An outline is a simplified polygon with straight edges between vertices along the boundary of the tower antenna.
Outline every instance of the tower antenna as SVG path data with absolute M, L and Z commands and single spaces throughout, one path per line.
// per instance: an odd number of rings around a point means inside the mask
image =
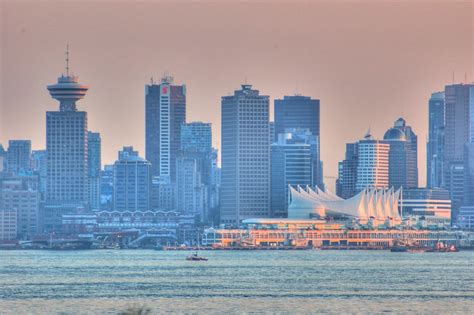
M 67 44 L 66 55 L 66 75 L 69 76 L 69 44 Z

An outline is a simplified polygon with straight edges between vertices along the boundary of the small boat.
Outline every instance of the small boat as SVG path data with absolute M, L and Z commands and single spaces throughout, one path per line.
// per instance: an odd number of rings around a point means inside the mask
M 186 260 L 191 261 L 208 261 L 208 259 L 204 257 L 198 255 L 197 251 L 196 253 L 193 254 L 186 257 Z
M 416 242 L 412 240 L 408 239 L 395 239 L 394 244 L 390 249 L 391 252 L 404 252 L 419 253 L 427 251 L 430 248 L 424 247 L 426 246 L 421 246 Z
M 429 252 L 457 252 L 460 250 L 454 245 L 446 245 L 442 242 L 438 241 L 433 248 L 432 248 L 426 251 Z

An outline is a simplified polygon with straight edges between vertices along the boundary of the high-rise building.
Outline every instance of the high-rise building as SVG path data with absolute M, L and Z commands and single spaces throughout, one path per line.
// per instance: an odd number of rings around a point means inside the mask
M 95 210 L 100 208 L 100 182 L 101 160 L 101 140 L 100 133 L 88 131 L 88 164 L 89 186 L 89 200 L 90 208 Z
M 444 92 L 436 92 L 431 95 L 429 102 L 429 123 L 427 149 L 427 186 L 433 188 L 438 188 L 444 185 L 443 167 L 444 157 L 444 141 L 445 119 L 445 99 Z
M 160 84 L 156 84 L 152 81 L 150 85 L 146 85 L 145 90 L 145 109 L 146 121 L 145 157 L 151 164 L 153 177 L 158 176 L 163 180 L 174 180 L 176 169 L 175 165 L 177 156 L 180 150 L 181 130 L 181 125 L 186 121 L 186 89 L 185 85 L 172 85 L 173 80 L 172 77 L 165 75 L 162 79 Z
M 221 169 L 218 164 L 218 150 L 213 148 L 211 155 L 211 163 L 212 161 L 211 170 L 211 182 L 209 188 L 209 205 L 208 203 L 209 211 L 209 215 L 208 219 L 215 224 L 218 224 L 220 221 L 219 217 L 220 215 L 219 206 L 220 208 L 220 200 L 221 178 Z
M 118 154 L 123 158 L 116 161 L 114 165 L 114 210 L 119 211 L 146 211 L 150 209 L 150 195 L 151 177 L 150 170 L 151 166 L 149 162 L 139 156 L 123 154 Z
M 2 144 L 0 144 L 0 173 L 6 171 L 7 156 L 8 154 L 6 150 L 4 148 Z
M 464 195 L 463 206 L 474 206 L 474 142 L 466 144 L 465 149 L 464 162 L 463 166 L 465 171 L 464 178 Z
M 210 123 L 196 122 L 190 123 L 183 123 L 181 127 L 181 138 L 180 153 L 176 163 L 176 189 L 175 193 L 176 201 L 176 210 L 184 214 L 189 214 L 198 215 L 201 221 L 208 221 L 210 197 L 209 190 L 211 183 L 212 161 L 212 132 Z
M 410 126 L 407 126 L 405 120 L 400 118 L 394 122 L 394 126 L 387 131 L 384 136 L 384 141 L 390 145 L 389 160 L 389 187 L 393 187 L 397 189 L 401 187 L 406 188 L 414 188 L 418 187 L 417 139 L 417 137 Z
M 47 150 L 33 150 L 31 156 L 31 165 L 33 173 L 38 176 L 39 180 L 39 190 L 41 194 L 41 200 L 44 200 L 46 191 L 47 171 Z
M 464 168 L 467 164 L 465 158 L 470 155 L 465 153 L 466 144 L 470 143 L 472 126 L 474 122 L 471 122 L 471 116 L 470 109 L 474 107 L 474 84 L 453 84 L 445 87 L 445 132 L 444 155 L 444 164 L 445 188 L 450 192 L 453 210 L 453 220 L 455 223 L 458 210 L 463 205 L 463 201 L 470 198 L 465 193 L 471 193 L 466 185 L 467 181 L 466 178 L 470 171 Z
M 273 217 L 287 217 L 288 213 L 289 194 L 288 187 L 290 185 L 294 186 L 298 185 L 305 186 L 310 186 L 312 183 L 312 170 L 311 145 L 301 138 L 293 137 L 293 133 L 286 133 L 284 134 L 279 134 L 278 142 L 271 144 L 271 209 Z
M 39 232 L 39 217 L 40 193 L 38 190 L 38 176 L 12 176 L 10 177 L 6 177 L 0 180 L 0 209 L 7 209 L 16 211 L 17 220 L 16 225 L 17 235 L 19 239 L 29 239 Z
M 88 182 L 88 153 L 87 146 L 88 142 L 87 113 L 77 110 L 76 102 L 84 97 L 88 89 L 86 85 L 80 84 L 77 77 L 69 74 L 69 69 L 67 65 L 65 74 L 58 78 L 57 84 L 49 85 L 48 89 L 52 97 L 60 102 L 60 111 L 47 111 L 46 116 L 47 183 L 46 196 L 46 202 L 44 215 L 46 229 L 54 229 L 61 226 L 61 215 L 69 212 L 73 212 L 80 208 L 88 208 L 89 195 Z
M 17 175 L 21 173 L 29 172 L 31 169 L 31 165 L 30 161 L 31 157 L 31 140 L 10 140 L 9 142 L 7 164 L 7 171 L 13 175 Z
M 183 123 L 181 126 L 181 136 L 180 145 L 181 151 L 188 152 L 198 152 L 207 153 L 211 152 L 212 148 L 212 129 L 210 123 L 198 122 L 192 122 L 188 123 Z
M 358 156 L 358 142 L 354 143 L 350 143 L 346 144 L 345 160 L 339 162 L 338 177 L 336 184 L 336 191 L 337 195 L 344 199 L 348 199 L 356 195 L 357 192 L 356 187 L 357 178 Z
M 114 180 L 114 165 L 104 165 L 103 169 L 100 173 L 100 210 L 113 210 Z
M 274 141 L 278 141 L 278 135 L 285 132 L 288 129 L 299 129 L 308 130 L 312 135 L 316 137 L 318 144 L 316 148 L 318 157 L 320 154 L 320 101 L 307 96 L 296 95 L 294 96 L 286 96 L 282 99 L 276 99 L 274 102 L 274 112 L 275 116 L 274 127 Z M 324 188 L 322 169 L 322 163 L 318 160 L 317 162 L 319 166 L 314 167 L 313 176 L 313 184 Z
M 358 159 L 357 172 L 356 191 L 358 192 L 366 188 L 374 188 L 378 189 L 383 188 L 388 188 L 389 184 L 389 155 L 390 145 L 383 141 L 374 139 L 369 131 L 364 138 L 358 142 Z
M 203 221 L 207 218 L 208 213 L 207 212 L 207 187 L 202 181 L 199 163 L 199 159 L 191 157 L 182 156 L 177 158 L 176 190 L 176 210 L 183 214 L 190 214 L 199 216 L 200 220 Z
M 224 96 L 221 103 L 222 127 L 222 176 L 220 218 L 222 223 L 238 224 L 242 219 L 260 217 L 270 217 L 270 156 L 269 133 L 269 97 L 261 95 L 258 90 L 253 90 L 251 85 L 243 84 L 241 90 L 236 90 L 232 96 Z
M 176 199 L 175 197 L 176 187 L 175 183 L 172 183 L 167 180 L 165 181 L 161 181 L 156 177 L 152 179 L 151 191 L 151 195 L 150 200 L 152 210 L 167 211 L 176 211 Z

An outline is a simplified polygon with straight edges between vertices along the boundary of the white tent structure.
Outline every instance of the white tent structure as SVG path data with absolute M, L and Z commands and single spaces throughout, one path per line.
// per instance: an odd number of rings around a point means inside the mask
M 333 193 L 328 191 L 323 191 L 317 187 L 313 189 L 309 187 L 289 186 L 290 201 L 288 211 L 288 218 L 295 219 L 307 219 L 313 216 L 325 217 L 342 215 L 358 219 L 362 224 L 371 221 L 375 224 L 389 222 L 393 224 L 401 222 L 401 217 L 398 211 L 398 206 L 401 190 L 394 191 L 393 189 L 365 189 L 355 196 L 346 200 L 339 197 Z

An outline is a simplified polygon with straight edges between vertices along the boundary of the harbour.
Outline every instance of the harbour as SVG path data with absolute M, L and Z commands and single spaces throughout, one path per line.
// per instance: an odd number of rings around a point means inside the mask
M 340 251 L 313 250 L 293 251 L 245 251 L 203 250 L 198 252 L 210 260 L 201 262 L 191 262 L 184 259 L 190 252 L 179 251 L 129 250 L 59 251 L 33 251 L 17 250 L 0 252 L 0 308 L 3 314 L 116 314 L 132 306 L 145 306 L 155 314 L 168 312 L 217 314 L 254 312 L 265 313 L 292 313 L 296 308 L 301 313 L 352 313 L 360 311 L 376 313 L 393 311 L 409 313 L 427 313 L 435 308 L 439 313 L 469 313 L 474 306 L 474 272 L 472 264 L 474 251 L 440 254 L 411 254 L 372 250 Z

